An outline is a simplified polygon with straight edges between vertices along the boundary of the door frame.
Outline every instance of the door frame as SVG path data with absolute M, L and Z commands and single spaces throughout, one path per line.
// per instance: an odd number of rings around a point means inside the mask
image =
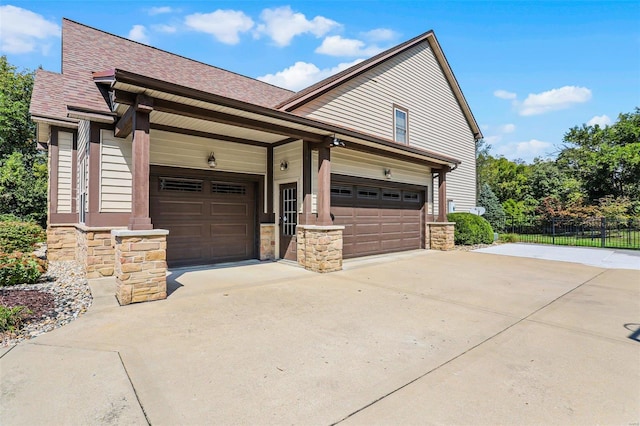
M 280 215 L 280 186 L 283 185 L 296 183 L 297 187 L 298 217 L 298 222 L 301 208 L 302 190 L 302 183 L 301 178 L 290 178 L 288 179 L 282 179 L 274 180 L 273 189 L 273 201 L 275 220 L 275 232 L 276 236 L 275 241 L 275 259 L 280 259 L 280 223 L 279 219 Z

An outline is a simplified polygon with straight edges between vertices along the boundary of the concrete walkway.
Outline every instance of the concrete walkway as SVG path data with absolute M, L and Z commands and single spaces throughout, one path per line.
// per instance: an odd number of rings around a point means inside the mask
M 518 243 L 520 244 L 504 244 L 476 250 L 476 252 L 496 254 L 511 256 L 580 263 L 586 265 L 603 268 L 618 269 L 631 269 L 640 270 L 640 251 L 626 250 L 620 250 L 601 248 L 590 248 Z
M 278 263 L 249 264 L 237 267 L 172 271 L 170 282 L 173 291 L 167 300 L 121 307 L 115 302 L 111 280 L 92 281 L 95 301 L 88 313 L 73 323 L 0 353 L 0 424 L 59 425 L 113 424 L 140 425 L 295 424 L 311 425 L 348 424 L 637 424 L 640 419 L 640 285 L 636 270 L 594 268 L 578 264 L 479 253 L 419 251 L 377 259 L 348 261 L 343 272 L 321 275 Z

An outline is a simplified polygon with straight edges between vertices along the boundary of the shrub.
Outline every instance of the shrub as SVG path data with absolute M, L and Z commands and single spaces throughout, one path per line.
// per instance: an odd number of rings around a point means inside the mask
M 30 284 L 35 283 L 44 271 L 44 269 L 38 262 L 37 258 L 31 254 L 24 254 L 20 252 L 16 252 L 9 254 L 0 251 L 0 287 L 21 284 Z
M 455 244 L 460 245 L 487 244 L 491 244 L 493 241 L 493 230 L 490 224 L 483 217 L 468 213 L 451 213 L 447 215 L 448 221 L 456 223 L 454 234 Z
M 10 331 L 14 331 L 15 329 L 19 328 L 25 316 L 31 313 L 28 308 L 24 306 L 6 307 L 0 305 L 0 332 Z
M 506 243 L 515 243 L 519 241 L 519 238 L 517 234 L 512 233 L 508 233 L 506 234 L 501 234 L 499 240 Z
M 17 252 L 30 252 L 34 250 L 36 243 L 46 240 L 46 235 L 44 231 L 39 225 L 34 222 L 4 221 L 0 223 L 0 250 L 6 253 Z

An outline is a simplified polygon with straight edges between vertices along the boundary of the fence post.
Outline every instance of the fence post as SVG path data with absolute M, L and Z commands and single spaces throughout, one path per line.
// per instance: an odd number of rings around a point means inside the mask
M 552 244 L 555 245 L 555 218 L 552 218 Z
M 600 231 L 601 233 L 601 246 L 603 249 L 606 245 L 606 218 L 602 216 L 601 221 Z

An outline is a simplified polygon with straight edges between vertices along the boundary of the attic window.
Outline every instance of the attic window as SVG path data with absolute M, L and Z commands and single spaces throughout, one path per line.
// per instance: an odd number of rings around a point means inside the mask
M 394 105 L 394 140 L 399 143 L 408 144 L 408 111 L 405 109 L 398 106 Z

